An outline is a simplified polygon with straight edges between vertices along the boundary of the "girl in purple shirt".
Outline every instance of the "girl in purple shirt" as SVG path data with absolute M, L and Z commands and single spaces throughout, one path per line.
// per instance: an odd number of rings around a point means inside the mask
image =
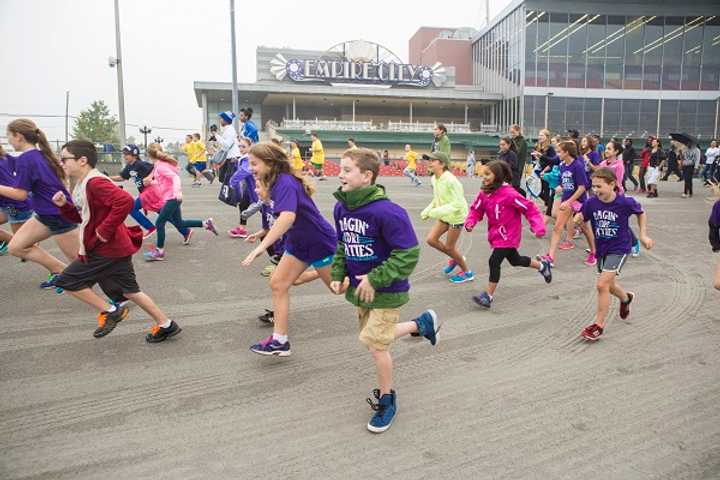
M 248 266 L 269 247 L 286 235 L 285 251 L 271 278 L 270 285 L 272 292 L 274 319 L 273 334 L 250 348 L 254 352 L 263 355 L 290 356 L 291 351 L 288 339 L 289 289 L 309 266 L 314 267 L 318 275 L 329 288 L 331 280 L 330 269 L 336 247 L 336 231 L 321 214 L 310 196 L 315 188 L 303 177 L 293 171 L 286 153 L 282 148 L 272 143 L 258 143 L 248 150 L 251 170 L 258 182 L 269 191 L 275 221 L 259 245 L 249 253 L 241 265 Z
M 13 234 L 18 231 L 25 222 L 31 217 L 33 212 L 28 201 L 18 201 L 0 196 L 0 225 L 10 222 L 9 223 Z M 9 186 L 14 186 L 16 171 L 15 165 L 16 161 L 14 157 L 8 157 L 0 145 L 0 185 Z M 5 255 L 8 249 L 8 245 L 13 235 L 5 230 L 0 229 L 0 255 Z
M 52 236 L 69 261 L 77 259 L 80 245 L 76 224 L 70 223 L 61 216 L 58 208 L 52 201 L 53 195 L 59 191 L 64 192 L 67 198 L 72 198 L 66 188 L 66 175 L 62 165 L 63 159 L 58 159 L 50 146 L 44 133 L 30 119 L 18 119 L 11 122 L 7 127 L 8 140 L 15 150 L 23 152 L 16 160 L 16 181 L 14 186 L 0 185 L 0 196 L 17 201 L 29 201 L 35 213 L 15 234 L 9 245 L 9 254 L 40 264 L 50 272 L 48 281 L 41 284 L 41 288 L 53 288 L 54 277 L 65 269 L 65 264 L 36 245 Z

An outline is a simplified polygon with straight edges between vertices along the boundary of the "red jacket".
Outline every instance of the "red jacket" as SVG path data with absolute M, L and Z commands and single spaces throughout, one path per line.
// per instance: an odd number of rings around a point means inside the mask
M 85 228 L 83 242 L 87 253 L 103 257 L 116 258 L 131 256 L 141 248 L 142 242 L 142 230 L 138 226 L 128 227 L 124 224 L 124 220 L 133 209 L 134 201 L 132 196 L 115 185 L 107 178 L 93 178 L 87 184 L 86 196 L 91 216 L 90 220 Z M 68 202 L 61 209 L 62 216 L 74 223 L 82 223 L 81 214 L 74 205 Z M 107 241 L 101 241 L 98 235 Z
M 646 147 L 641 150 L 641 167 L 646 168 L 648 168 L 650 161 L 651 153 L 651 149 L 650 149 Z

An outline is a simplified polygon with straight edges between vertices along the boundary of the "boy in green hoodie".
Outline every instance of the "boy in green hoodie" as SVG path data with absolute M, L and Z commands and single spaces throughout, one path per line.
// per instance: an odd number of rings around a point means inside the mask
M 400 307 L 409 301 L 409 277 L 418 262 L 420 251 L 413 227 L 406 211 L 388 199 L 382 186 L 374 184 L 379 171 L 380 160 L 372 150 L 359 148 L 343 152 L 339 178 L 341 186 L 333 195 L 338 199 L 334 212 L 338 243 L 331 271 L 331 289 L 338 295 L 344 290 L 342 282 L 348 276 L 349 282 L 345 295 L 349 302 L 357 306 L 360 331 L 359 340 L 368 347 L 376 364 L 379 386 L 368 400 L 375 413 L 366 427 L 372 432 L 381 433 L 389 428 L 397 411 L 396 392 L 392 388 L 392 359 L 389 349 L 396 338 L 415 333 L 428 339 L 432 345 L 436 344 L 440 323 L 434 310 L 427 310 L 412 321 L 399 323 Z

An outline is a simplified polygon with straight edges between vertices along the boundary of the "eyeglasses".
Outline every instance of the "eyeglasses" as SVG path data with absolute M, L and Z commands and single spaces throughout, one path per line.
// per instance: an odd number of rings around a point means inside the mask
M 77 158 L 73 156 L 69 156 L 67 157 L 60 157 L 60 162 L 63 164 L 65 164 L 67 160 L 77 160 Z

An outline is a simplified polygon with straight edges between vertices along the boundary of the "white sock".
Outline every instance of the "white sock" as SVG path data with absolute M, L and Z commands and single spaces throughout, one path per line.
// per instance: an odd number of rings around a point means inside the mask
M 158 325 L 162 328 L 169 328 L 172 322 L 170 319 L 168 319 L 163 323 L 162 323 Z
M 116 305 L 115 304 L 111 304 L 110 308 L 105 311 L 108 313 L 112 313 L 116 311 L 117 309 Z
M 286 343 L 288 340 L 288 336 L 286 335 L 282 335 L 274 333 L 273 332 L 272 338 L 273 336 L 273 339 L 282 344 L 282 343 Z

